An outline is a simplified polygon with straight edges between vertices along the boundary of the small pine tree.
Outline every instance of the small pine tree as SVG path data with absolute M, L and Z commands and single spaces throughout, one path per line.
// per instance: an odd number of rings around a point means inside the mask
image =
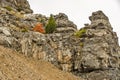
M 48 21 L 48 23 L 45 28 L 46 33 L 53 33 L 55 31 L 56 27 L 55 19 L 54 19 L 52 15 L 50 15 L 50 17 Z

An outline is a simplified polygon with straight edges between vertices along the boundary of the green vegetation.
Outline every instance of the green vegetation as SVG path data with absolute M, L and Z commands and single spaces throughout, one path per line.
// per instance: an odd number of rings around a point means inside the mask
M 78 31 L 74 33 L 74 35 L 81 38 L 81 37 L 85 36 L 86 31 L 87 30 L 83 28 Z
M 18 13 L 19 12 L 23 10 L 21 7 L 18 7 L 17 11 L 18 9 Z
M 48 33 L 53 33 L 55 31 L 56 27 L 56 25 L 55 20 L 52 15 L 50 15 L 50 17 L 48 21 L 48 23 L 45 28 L 45 32 Z
M 27 28 L 23 28 L 22 27 L 21 32 L 28 32 L 28 29 Z
M 80 45 L 82 47 L 85 45 L 81 42 Z
M 40 22 L 43 23 L 46 21 L 42 18 L 40 18 Z
M 5 6 L 7 7 L 3 7 L 9 11 L 10 11 L 14 10 L 9 6 Z

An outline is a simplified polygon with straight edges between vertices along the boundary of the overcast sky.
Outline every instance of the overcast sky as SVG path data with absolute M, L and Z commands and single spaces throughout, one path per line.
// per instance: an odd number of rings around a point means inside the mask
M 70 20 L 72 21 L 77 25 L 78 29 L 85 26 L 83 25 L 86 23 L 90 23 L 90 22 L 88 18 L 91 14 L 91 13 L 96 11 L 101 10 L 109 17 L 109 19 L 114 31 L 118 33 L 117 34 L 119 37 L 120 39 L 120 0 L 28 0 L 32 9 L 33 9 L 34 13 L 38 13 L 48 16 L 51 14 L 58 14 L 60 12 L 67 14 Z M 120 43 L 120 40 L 119 41 Z

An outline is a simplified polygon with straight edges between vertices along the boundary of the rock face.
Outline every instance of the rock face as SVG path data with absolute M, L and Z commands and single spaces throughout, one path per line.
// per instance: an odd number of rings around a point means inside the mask
M 89 24 L 84 27 L 85 30 L 86 28 L 86 32 L 84 36 L 82 37 L 81 38 L 81 42 L 83 45 L 80 51 L 80 56 L 77 56 L 75 63 L 75 65 L 74 65 L 77 70 L 75 71 L 80 71 L 77 74 L 80 72 L 80 75 L 84 76 L 86 79 L 91 80 L 119 80 L 120 78 L 119 72 L 120 72 L 119 68 L 120 68 L 120 51 L 118 43 L 118 38 L 115 32 L 112 31 L 112 28 L 110 24 L 107 16 L 101 11 L 96 11 L 98 12 L 93 12 L 91 16 L 89 18 L 91 22 L 90 26 Z M 82 71 L 85 75 L 81 74 Z M 117 74 L 114 74 L 115 73 Z
M 107 17 L 102 13 L 104 12 L 98 11 L 99 12 L 95 12 L 90 16 L 91 24 L 85 27 L 87 28 L 87 29 L 85 37 L 83 37 L 84 41 L 83 42 L 84 45 L 81 51 L 81 55 L 85 56 L 82 59 L 82 65 L 84 69 L 85 69 L 89 68 L 91 71 L 92 67 L 94 69 L 101 69 L 114 68 L 119 67 L 119 60 L 120 54 L 118 49 L 119 47 L 118 43 L 118 39 L 116 33 L 112 31 L 112 28 Z
M 120 80 L 120 74 L 119 76 L 120 70 L 120 48 L 118 44 L 118 38 L 115 32 L 113 32 L 112 27 L 107 16 L 101 11 L 93 12 L 91 16 L 89 18 L 91 22 L 91 24 L 85 24 L 85 27 L 84 27 L 78 31 L 83 30 L 84 30 L 84 33 L 79 34 L 83 36 L 75 36 L 74 34 L 77 30 L 77 28 L 75 24 L 69 20 L 67 16 L 63 13 L 59 13 L 58 15 L 54 15 L 54 16 L 57 26 L 55 33 L 51 34 L 43 34 L 38 32 L 32 31 L 32 30 L 36 23 L 41 22 L 45 26 L 47 23 L 49 18 L 43 15 L 39 14 L 29 14 L 18 12 L 8 10 L 5 8 L 0 8 L 0 38 L 0 45 L 2 45 L 13 49 L 25 55 L 25 56 L 32 57 L 38 60 L 40 59 L 51 62 L 53 64 L 61 70 L 71 72 L 76 75 L 82 77 L 87 80 Z M 10 2 L 9 0 L 5 0 L 5 2 Z
M 76 25 L 71 21 L 68 18 L 64 13 L 60 13 L 57 15 L 53 15 L 55 19 L 57 26 L 56 30 L 54 34 L 41 34 L 37 32 L 33 31 L 32 31 L 34 26 L 39 22 L 43 23 L 43 25 L 46 25 L 48 21 L 48 17 L 45 16 L 40 14 L 22 14 L 24 13 L 13 11 L 15 10 L 10 11 L 5 8 L 0 7 L 0 19 L 1 17 L 0 24 L 0 34 L 1 38 L 0 39 L 0 45 L 3 45 L 7 47 L 12 48 L 20 52 L 21 52 L 27 56 L 31 56 L 36 58 L 37 59 L 43 59 L 51 62 L 57 66 L 61 69 L 65 68 L 63 69 L 66 71 L 71 71 L 72 64 L 71 61 L 72 61 L 71 59 L 73 54 L 70 53 L 70 49 L 71 50 L 68 44 L 71 41 L 67 42 L 68 39 L 77 29 Z M 68 57 L 65 56 L 71 57 L 66 61 L 64 60 Z M 63 61 L 62 58 L 65 57 L 65 58 Z M 65 51 L 65 54 L 61 54 L 64 52 Z M 70 68 L 67 67 L 69 64 Z M 71 46 L 73 45 L 71 44 L 69 45 Z M 67 49 L 69 50 L 66 51 L 66 49 Z M 63 67 L 66 66 L 66 68 Z M 65 49 L 63 48 L 66 47 Z M 64 20 L 64 24 L 63 22 Z M 60 41 L 61 39 L 61 43 Z M 28 47 L 29 45 L 29 49 Z M 74 51 L 73 49 L 72 51 Z M 56 53 L 57 51 L 57 55 Z
M 26 13 L 32 13 L 33 12 L 30 8 L 30 6 L 27 0 L 0 0 L 0 6 L 3 7 L 12 8 L 17 10 L 18 11 L 24 11 Z

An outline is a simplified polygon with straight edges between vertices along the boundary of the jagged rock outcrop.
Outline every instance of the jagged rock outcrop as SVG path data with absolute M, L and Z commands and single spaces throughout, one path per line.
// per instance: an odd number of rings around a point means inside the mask
M 11 30 L 18 31 L 16 32 L 21 32 L 26 29 L 29 31 L 33 30 L 33 28 L 37 23 L 41 23 L 45 26 L 43 26 L 44 28 L 47 23 L 49 18 L 50 17 L 43 16 L 45 15 L 37 14 L 24 14 L 20 12 L 17 12 L 13 10 L 11 11 L 7 10 L 4 8 L 0 8 L 0 12 L 1 16 L 0 14 L 1 19 L 0 22 L 3 24 L 0 24 L 1 28 L 2 26 L 12 28 Z M 64 33 L 62 32 L 67 33 L 74 33 L 77 29 L 76 25 L 71 21 L 67 18 L 66 19 L 66 15 L 62 13 L 57 14 L 59 15 L 54 15 L 56 21 L 57 27 L 55 33 Z M 63 24 L 62 22 L 62 18 L 64 22 Z M 6 24 L 7 23 L 9 24 Z
M 8 9 L 14 9 L 20 12 L 20 11 L 24 11 L 26 13 L 32 13 L 33 12 L 30 8 L 30 6 L 27 0 L 0 0 L 0 6 L 2 7 L 6 7 Z
M 10 11 L 4 8 L 0 8 L 0 18 L 1 16 L 0 25 L 0 37 L 1 35 L 0 41 L 0 45 L 3 45 L 7 47 L 12 48 L 16 50 L 21 52 L 27 56 L 31 56 L 36 58 L 39 59 L 44 59 L 53 63 L 60 68 L 62 69 L 64 68 L 62 66 L 67 64 L 68 66 L 68 62 L 66 61 L 64 62 L 63 60 L 58 61 L 58 56 L 56 55 L 64 56 L 64 58 L 67 54 L 68 56 L 67 52 L 68 52 L 69 52 L 70 59 L 68 59 L 69 61 L 70 67 L 69 69 L 71 70 L 68 70 L 68 67 L 67 67 L 63 69 L 67 69 L 65 71 L 71 71 L 72 64 L 70 62 L 72 61 L 71 59 L 72 53 L 71 55 L 70 50 L 72 49 L 67 48 L 68 49 L 67 51 L 65 50 L 66 48 L 64 49 L 64 44 L 65 45 L 69 44 L 69 42 L 67 42 L 68 39 L 71 33 L 72 35 L 77 29 L 76 25 L 68 19 L 67 15 L 66 15 L 62 13 L 57 14 L 59 15 L 54 15 L 55 21 L 56 19 L 57 28 L 54 34 L 41 34 L 37 32 L 32 31 L 34 26 L 39 22 L 43 23 L 44 27 L 47 23 L 49 18 L 43 15 L 39 14 L 23 14 L 19 12 L 15 12 L 14 10 Z M 65 51 L 67 53 L 63 55 L 62 53 Z M 62 19 L 65 22 L 63 23 L 62 24 Z M 59 59 L 62 59 L 62 57 L 59 57 Z M 56 52 L 60 52 L 56 54 Z M 61 50 L 58 49 L 62 48 L 61 49 Z M 61 63 L 60 64 L 60 65 L 57 64 Z M 70 45 L 72 46 L 71 43 Z M 29 45 L 29 50 L 28 48 Z M 42 56 L 45 55 L 44 57 Z M 60 41 L 61 39 L 61 43 Z M 64 50 L 63 52 L 63 48 Z
M 77 30 L 77 26 L 71 21 L 68 19 L 67 15 L 66 15 L 63 13 L 59 13 L 59 14 L 54 16 L 54 17 L 56 21 L 57 27 L 56 32 L 63 33 L 72 33 L 76 31 Z
M 75 68 L 76 68 L 78 72 L 77 74 L 79 74 L 79 73 L 87 79 L 88 80 L 119 80 L 120 78 L 119 71 L 120 73 L 119 67 L 120 69 L 120 55 L 119 51 L 120 51 L 118 43 L 118 38 L 115 32 L 113 32 L 111 25 L 110 25 L 108 17 L 101 11 L 96 11 L 98 12 L 93 12 L 91 16 L 89 18 L 91 22 L 90 26 L 89 24 L 84 27 L 85 30 L 86 28 L 86 32 L 85 35 L 80 38 L 81 40 L 81 42 L 80 43 L 84 44 L 83 45 L 80 51 L 80 57 L 79 54 L 76 58 L 75 64 Z M 81 74 L 82 72 L 85 74 Z
M 69 20 L 67 16 L 63 13 L 59 13 L 58 15 L 54 15 L 55 20 L 57 25 L 57 27 L 56 31 L 52 34 L 44 34 L 32 31 L 32 30 L 36 23 L 41 22 L 44 26 L 47 24 L 49 17 L 39 14 L 27 14 L 19 12 L 15 12 L 14 10 L 10 11 L 5 8 L 0 8 L 0 38 L 0 45 L 2 45 L 13 49 L 20 52 L 25 55 L 29 57 L 32 57 L 39 60 L 40 59 L 50 62 L 56 66 L 60 69 L 64 71 L 72 72 L 74 74 L 82 77 L 87 80 L 119 80 L 120 78 L 120 74 L 119 76 L 120 70 L 120 48 L 118 44 L 118 38 L 115 32 L 113 32 L 112 27 L 107 16 L 101 11 L 93 12 L 91 16 L 89 18 L 91 22 L 91 24 L 85 24 L 85 27 L 84 27 L 78 31 L 84 30 L 84 32 L 79 32 L 80 36 L 76 36 L 74 33 L 78 30 L 75 24 Z M 5 0 L 6 2 L 9 0 Z
M 91 68 L 96 69 L 113 68 L 117 67 L 118 69 L 119 65 L 119 60 L 120 54 L 118 49 L 119 47 L 118 43 L 118 39 L 116 33 L 112 31 L 112 28 L 107 17 L 106 17 L 102 11 L 97 11 L 99 12 L 95 12 L 91 15 L 93 16 L 90 16 L 91 24 L 85 27 L 86 29 L 86 34 L 84 38 L 83 36 L 84 41 L 83 42 L 84 45 L 81 51 L 83 52 L 81 54 L 87 58 L 82 59 L 83 65 L 82 63 L 83 69 L 85 66 L 85 70 L 87 68 L 93 69 Z
M 77 30 L 77 26 L 71 21 L 68 19 L 67 15 L 63 13 L 60 13 L 56 15 L 51 14 L 53 15 L 56 22 L 56 28 L 57 26 L 55 33 L 73 33 Z M 47 24 L 49 17 L 43 16 L 45 15 L 37 14 L 28 14 L 26 15 L 25 16 L 25 20 L 30 21 L 34 21 L 32 23 L 36 22 L 35 21 L 43 23 L 44 26 Z

